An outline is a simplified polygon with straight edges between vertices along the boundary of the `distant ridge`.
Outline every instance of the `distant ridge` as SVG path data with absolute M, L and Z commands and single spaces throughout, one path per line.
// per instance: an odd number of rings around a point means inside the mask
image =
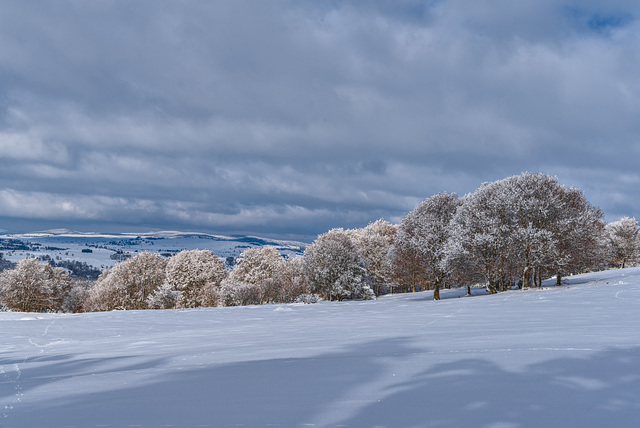
M 14 263 L 29 257 L 38 257 L 44 260 L 55 260 L 59 262 L 82 262 L 100 269 L 112 266 L 119 261 L 145 251 L 159 254 L 168 257 L 184 250 L 206 249 L 231 263 L 245 251 L 251 248 L 273 246 L 284 256 L 292 256 L 301 255 L 309 244 L 298 241 L 273 239 L 256 236 L 236 235 L 232 236 L 218 235 L 199 232 L 166 231 L 113 233 L 81 232 L 63 228 L 16 234 L 0 234 L 0 251 L 4 260 Z
M 308 243 L 293 240 L 273 239 L 250 235 L 220 235 L 201 232 L 186 231 L 158 231 L 137 233 L 133 232 L 111 233 L 74 231 L 66 228 L 57 228 L 45 230 L 25 233 L 9 234 L 5 235 L 16 238 L 49 237 L 84 237 L 91 238 L 95 237 L 116 238 L 134 239 L 138 237 L 144 239 L 171 239 L 197 237 L 205 238 L 223 241 L 253 243 L 259 245 L 294 245 L 307 246 Z

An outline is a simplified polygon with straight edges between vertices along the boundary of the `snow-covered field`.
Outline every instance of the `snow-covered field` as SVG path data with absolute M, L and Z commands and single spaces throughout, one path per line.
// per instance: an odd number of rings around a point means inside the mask
M 390 296 L 378 300 L 308 305 L 276 305 L 188 310 L 115 312 L 83 314 L 46 314 L 0 313 L 0 426 L 7 427 L 377 427 L 640 427 L 640 268 L 569 277 L 565 286 L 455 299 L 457 290 L 445 290 L 442 295 L 452 297 L 435 303 L 430 292 Z

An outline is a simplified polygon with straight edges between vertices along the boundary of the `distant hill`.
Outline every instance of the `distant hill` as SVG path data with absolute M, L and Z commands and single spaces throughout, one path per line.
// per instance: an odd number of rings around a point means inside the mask
M 0 234 L 0 260 L 15 262 L 28 257 L 37 257 L 58 262 L 80 262 L 99 269 L 107 268 L 126 258 L 145 251 L 161 254 L 168 257 L 183 250 L 206 249 L 226 260 L 227 264 L 232 266 L 238 256 L 246 249 L 274 245 L 283 256 L 302 254 L 308 244 L 302 242 L 271 239 L 253 236 L 229 236 L 177 231 L 164 231 L 145 233 L 108 233 L 78 232 L 65 229 L 54 229 L 22 234 Z

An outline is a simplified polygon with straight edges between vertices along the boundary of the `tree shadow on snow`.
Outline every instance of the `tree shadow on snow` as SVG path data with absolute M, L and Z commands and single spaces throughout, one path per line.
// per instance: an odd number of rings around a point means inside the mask
M 159 359 L 151 359 L 139 357 L 117 356 L 102 358 L 80 358 L 72 354 L 49 355 L 31 356 L 27 358 L 0 358 L 0 405 L 11 407 L 16 407 L 12 403 L 16 404 L 21 401 L 20 397 L 38 388 L 52 383 L 76 378 L 84 376 L 107 375 L 117 372 L 122 373 L 144 370 L 157 366 L 163 361 Z M 0 419 L 0 428 L 7 422 Z M 9 417 L 6 411 L 3 416 Z M 70 391 L 63 391 L 64 395 Z
M 509 371 L 486 359 L 467 359 L 452 353 L 450 363 L 430 364 L 428 352 L 413 345 L 409 339 L 399 338 L 355 344 L 345 349 L 311 357 L 274 359 L 223 364 L 180 370 L 157 361 L 152 363 L 166 368 L 164 377 L 157 376 L 146 384 L 121 386 L 116 390 L 80 395 L 64 390 L 60 399 L 36 404 L 21 403 L 2 422 L 4 427 L 23 426 L 110 426 L 135 425 L 144 427 L 165 426 L 191 427 L 195 426 L 296 427 L 309 424 L 313 426 L 384 427 L 534 427 L 635 426 L 640 418 L 640 348 L 609 350 L 580 357 L 565 357 L 529 365 L 518 371 Z M 98 368 L 103 364 L 90 361 L 74 366 L 72 361 L 53 361 L 37 366 L 40 371 L 70 374 Z M 425 369 L 412 378 L 389 378 L 389 368 L 397 363 L 424 364 Z M 353 394 L 371 386 L 373 390 L 366 400 L 354 400 Z M 324 425 L 319 421 L 331 414 L 336 425 Z M 124 367 L 152 367 L 151 362 L 139 362 Z M 25 372 L 23 382 L 32 377 Z M 420 354 L 420 362 L 415 361 L 416 354 Z M 347 405 L 343 398 L 351 400 Z
M 506 371 L 492 362 L 481 359 L 465 359 L 437 365 L 425 371 L 409 382 L 391 387 L 402 391 L 390 394 L 374 405 L 365 407 L 354 417 L 340 423 L 345 426 L 360 427 L 533 427 L 575 427 L 598 426 L 635 427 L 640 420 L 640 348 L 606 350 L 584 358 L 572 357 L 559 358 L 528 366 L 517 372 Z
M 382 371 L 380 359 L 399 358 L 421 351 L 409 345 L 406 339 L 390 339 L 355 345 L 343 351 L 332 352 L 304 358 L 287 358 L 241 362 L 233 364 L 208 365 L 204 368 L 170 369 L 165 371 L 166 376 L 146 384 L 120 388 L 112 391 L 74 396 L 67 393 L 59 400 L 28 406 L 24 403 L 5 419 L 6 426 L 119 426 L 123 424 L 146 427 L 165 426 L 177 426 L 181 427 L 206 426 L 222 427 L 233 426 L 257 427 L 268 426 L 303 426 L 317 416 L 332 410 L 331 405 L 347 392 L 371 381 Z M 59 371 L 59 367 L 51 366 L 52 371 Z

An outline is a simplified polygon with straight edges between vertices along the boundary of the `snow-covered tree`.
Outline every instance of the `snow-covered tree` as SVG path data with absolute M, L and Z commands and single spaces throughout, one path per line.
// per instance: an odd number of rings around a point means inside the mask
M 227 274 L 223 261 L 208 250 L 191 250 L 181 252 L 169 259 L 166 266 L 166 281 L 172 289 L 180 292 L 180 296 L 176 303 L 182 307 L 188 307 L 211 306 L 215 305 L 215 299 L 216 291 Z M 165 299 L 165 304 L 169 301 Z
M 350 237 L 359 255 L 365 263 L 371 282 L 371 286 L 376 296 L 380 295 L 385 289 L 392 286 L 392 265 L 389 253 L 394 243 L 398 227 L 380 219 L 361 229 L 346 230 L 346 232 Z
M 220 289 L 220 299 L 222 304 L 226 306 L 232 306 L 252 304 L 284 303 L 295 302 L 299 296 L 309 292 L 309 286 L 303 271 L 304 262 L 302 257 L 283 258 L 275 247 L 262 247 L 247 250 L 241 254 L 228 278 L 222 282 Z
M 72 280 L 66 271 L 61 268 L 54 268 L 47 264 L 42 265 L 39 260 L 31 258 L 18 262 L 15 269 L 3 271 L 0 275 L 0 302 L 12 310 L 39 312 L 64 310 L 64 304 L 72 286 Z
M 473 193 L 464 197 L 461 204 L 452 220 L 452 234 L 447 244 L 445 264 L 452 266 L 465 266 L 469 274 L 466 279 L 470 282 L 478 282 L 485 281 L 493 286 L 499 284 L 503 289 L 505 280 L 512 276 L 512 259 L 510 252 L 515 246 L 515 239 L 510 221 L 511 216 L 508 198 L 504 191 L 504 186 L 497 182 L 489 184 L 484 184 Z
M 457 264 L 464 265 L 473 274 L 466 277 L 468 281 L 485 280 L 491 288 L 498 287 L 502 290 L 507 286 L 521 281 L 525 287 L 533 282 L 540 284 L 543 274 L 556 273 L 559 281 L 564 274 L 583 271 L 594 267 L 601 256 L 601 238 L 604 225 L 601 211 L 589 203 L 580 190 L 559 184 L 556 178 L 543 174 L 523 174 L 483 185 L 473 193 L 466 196 L 452 221 L 453 236 L 448 241 L 446 263 L 453 266 Z
M 220 289 L 220 300 L 224 306 L 233 306 L 256 305 L 261 304 L 262 296 L 262 288 L 261 284 L 256 284 L 245 282 L 229 277 L 222 281 Z
M 612 264 L 621 268 L 625 268 L 629 264 L 637 263 L 640 258 L 640 236 L 638 223 L 635 218 L 625 217 L 617 221 L 607 224 L 606 229 L 606 237 L 610 258 Z
M 363 261 L 348 234 L 342 229 L 333 229 L 328 232 L 319 236 L 304 252 L 304 271 L 312 292 L 316 293 L 329 300 L 342 300 L 350 298 L 363 298 L 368 299 L 376 297 L 370 287 L 369 275 Z
M 282 268 L 285 262 L 284 259 L 276 248 L 271 246 L 266 246 L 262 247 L 247 249 L 240 255 L 230 275 L 230 280 L 236 282 L 243 282 L 253 284 L 258 284 L 265 280 L 273 278 Z
M 144 309 L 148 307 L 147 299 L 165 282 L 166 276 L 165 270 L 166 262 L 160 255 L 144 252 L 136 256 L 128 259 L 103 272 L 90 292 L 88 306 L 93 310 L 132 309 Z
M 558 201 L 557 205 L 562 207 L 554 218 L 553 231 L 556 242 L 558 256 L 553 258 L 548 269 L 550 273 L 557 273 L 557 285 L 561 285 L 561 279 L 563 275 L 585 272 L 603 268 L 603 262 L 606 257 L 606 248 L 604 244 L 605 228 L 604 215 L 599 208 L 590 204 L 580 189 L 558 185 L 555 196 Z
M 47 284 L 46 288 L 48 289 L 50 294 L 49 301 L 49 309 L 55 311 L 65 311 L 69 295 L 73 288 L 73 281 L 70 275 L 64 268 L 58 267 L 52 267 L 49 263 L 42 265 L 43 275 Z
M 439 300 L 439 291 L 449 274 L 449 265 L 442 263 L 445 257 L 446 245 L 451 235 L 451 221 L 460 203 L 457 195 L 448 193 L 439 193 L 423 201 L 403 219 L 399 227 L 392 253 L 395 275 L 404 289 L 415 289 L 434 288 L 434 299 Z
M 94 281 L 87 279 L 77 279 L 73 279 L 71 288 L 64 303 L 63 311 L 72 313 L 85 312 L 87 309 L 86 305 L 89 298 L 90 289 L 94 285 Z
M 282 268 L 277 276 L 278 284 L 278 293 L 276 302 L 281 303 L 292 303 L 297 301 L 300 296 L 310 293 L 310 288 L 304 273 L 304 259 L 301 255 L 296 257 L 287 257 Z
M 177 290 L 169 284 L 165 282 L 152 293 L 147 299 L 147 306 L 151 309 L 172 309 L 178 306 L 183 293 Z

